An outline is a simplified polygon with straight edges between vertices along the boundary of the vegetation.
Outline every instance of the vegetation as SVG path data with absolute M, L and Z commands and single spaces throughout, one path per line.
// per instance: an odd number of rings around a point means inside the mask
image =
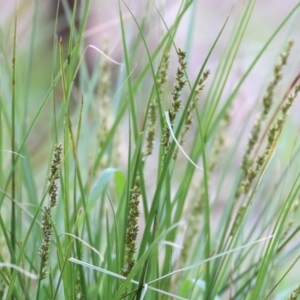
M 171 6 L 178 11 L 170 24 L 163 13 L 169 6 L 145 1 L 144 11 L 138 13 L 122 0 L 111 4 L 111 9 L 118 12 L 118 27 L 116 36 L 102 36 L 101 48 L 86 43 L 87 22 L 92 10 L 90 1 L 74 2 L 74 7 L 68 8 L 66 0 L 59 4 L 65 7 L 69 30 L 68 36 L 62 34 L 58 8 L 54 22 L 41 25 L 40 7 L 37 0 L 33 5 L 33 18 L 25 37 L 21 36 L 25 15 L 21 4 L 16 8 L 12 19 L 1 29 L 0 144 L 0 288 L 1 299 L 243 299 L 296 299 L 300 295 L 299 266 L 300 251 L 299 234 L 300 175 L 299 170 L 299 96 L 300 86 L 299 59 L 295 58 L 299 44 L 291 38 L 300 10 L 299 2 L 277 23 L 268 39 L 259 42 L 260 51 L 247 57 L 247 64 L 239 65 L 245 37 L 257 2 L 250 0 L 235 4 L 224 16 L 223 23 L 204 56 L 198 66 L 192 53 L 195 38 L 198 1 L 187 0 Z M 248 79 L 254 80 L 258 64 L 271 65 L 267 54 L 276 39 L 279 45 L 272 67 L 247 89 Z M 182 25 L 187 27 L 184 42 L 178 38 Z M 123 52 L 118 56 L 111 46 L 118 36 L 117 46 Z M 227 46 L 220 50 L 219 46 L 225 37 Z M 288 27 L 290 32 L 283 38 L 281 32 Z M 94 53 L 93 69 L 89 62 Z M 189 25 L 184 18 L 189 15 Z

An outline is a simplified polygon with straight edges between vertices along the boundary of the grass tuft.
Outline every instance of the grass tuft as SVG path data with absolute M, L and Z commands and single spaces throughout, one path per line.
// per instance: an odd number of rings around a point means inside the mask
M 6 19 L 1 23 L 0 72 L 0 299 L 108 299 L 117 300 L 216 299 L 296 299 L 300 296 L 297 272 L 300 258 L 298 237 L 300 233 L 299 213 L 300 183 L 299 161 L 300 149 L 298 116 L 300 83 L 297 31 L 300 11 L 300 4 L 285 3 L 288 13 L 265 10 L 264 4 L 250 0 L 227 7 L 226 1 L 219 1 L 217 11 L 212 3 L 206 4 L 190 0 L 173 3 L 143 1 L 136 5 L 122 1 L 107 5 L 102 1 L 61 1 L 55 9 L 45 2 L 22 0 L 13 16 L 5 11 Z M 103 14 L 99 24 L 95 17 L 99 8 Z M 33 22 L 26 22 L 33 11 Z M 279 56 L 274 64 L 273 55 Z

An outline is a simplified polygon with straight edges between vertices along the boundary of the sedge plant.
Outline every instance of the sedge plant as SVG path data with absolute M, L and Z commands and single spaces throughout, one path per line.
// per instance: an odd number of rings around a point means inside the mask
M 258 41 L 255 50 L 245 51 L 257 17 L 256 10 L 263 9 L 253 0 L 233 4 L 226 10 L 214 36 L 209 36 L 203 49 L 194 56 L 196 42 L 203 37 L 197 33 L 198 10 L 209 27 L 214 22 L 204 14 L 200 1 L 190 0 L 167 4 L 162 1 L 142 1 L 140 7 L 121 0 L 111 3 L 109 10 L 103 1 L 73 1 L 71 8 L 67 0 L 58 1 L 51 19 L 42 24 L 47 8 L 37 1 L 31 4 L 32 22 L 26 25 L 26 1 L 19 2 L 1 28 L 0 69 L 0 299 L 150 299 L 297 299 L 300 294 L 298 273 L 300 256 L 299 231 L 300 176 L 299 171 L 299 104 L 300 80 L 298 51 L 300 42 L 294 34 L 300 12 L 300 3 L 296 3 L 268 32 L 268 37 Z M 115 19 L 102 27 L 89 28 L 95 7 L 107 9 Z M 91 32 L 99 35 L 100 45 L 90 44 L 88 38 Z M 65 13 L 66 32 L 61 28 L 62 8 Z M 266 65 L 259 78 L 255 78 L 260 67 Z M 24 38 L 22 25 L 30 29 Z M 104 31 L 111 26 L 115 29 L 114 34 Z M 241 58 L 246 56 L 246 62 L 240 66 Z M 186 31 L 185 36 L 180 35 L 183 27 Z M 172 6 L 172 18 L 168 13 Z

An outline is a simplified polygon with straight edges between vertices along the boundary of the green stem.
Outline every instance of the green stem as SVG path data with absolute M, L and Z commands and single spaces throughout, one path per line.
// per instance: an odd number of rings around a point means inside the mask
M 11 185 L 12 193 L 11 192 L 12 197 L 11 222 L 11 243 L 13 252 L 11 256 L 11 263 L 14 264 L 15 262 L 16 238 L 16 209 L 15 205 L 16 193 L 16 182 L 15 169 L 16 165 L 15 154 L 16 149 L 15 144 L 16 146 L 15 127 L 15 116 L 16 110 L 15 112 L 16 100 L 16 55 L 17 33 L 17 13 L 15 18 L 14 35 L 13 53 L 12 64 L 12 94 L 11 111 L 12 127 L 11 148 L 12 154 L 11 158 L 12 162 L 12 187 Z

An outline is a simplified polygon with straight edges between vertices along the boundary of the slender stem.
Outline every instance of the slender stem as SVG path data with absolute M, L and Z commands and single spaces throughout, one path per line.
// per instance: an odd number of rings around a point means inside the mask
M 11 261 L 13 265 L 15 261 L 16 239 L 16 209 L 15 205 L 16 193 L 16 177 L 15 171 L 16 164 L 15 155 L 16 147 L 15 126 L 15 122 L 16 90 L 16 55 L 17 33 L 17 13 L 15 18 L 14 37 L 13 51 L 12 66 L 12 93 L 11 112 L 12 128 L 11 145 L 12 157 L 11 155 L 12 165 L 12 187 L 11 185 L 12 193 L 11 192 L 12 197 L 11 222 L 11 242 L 13 253 Z

